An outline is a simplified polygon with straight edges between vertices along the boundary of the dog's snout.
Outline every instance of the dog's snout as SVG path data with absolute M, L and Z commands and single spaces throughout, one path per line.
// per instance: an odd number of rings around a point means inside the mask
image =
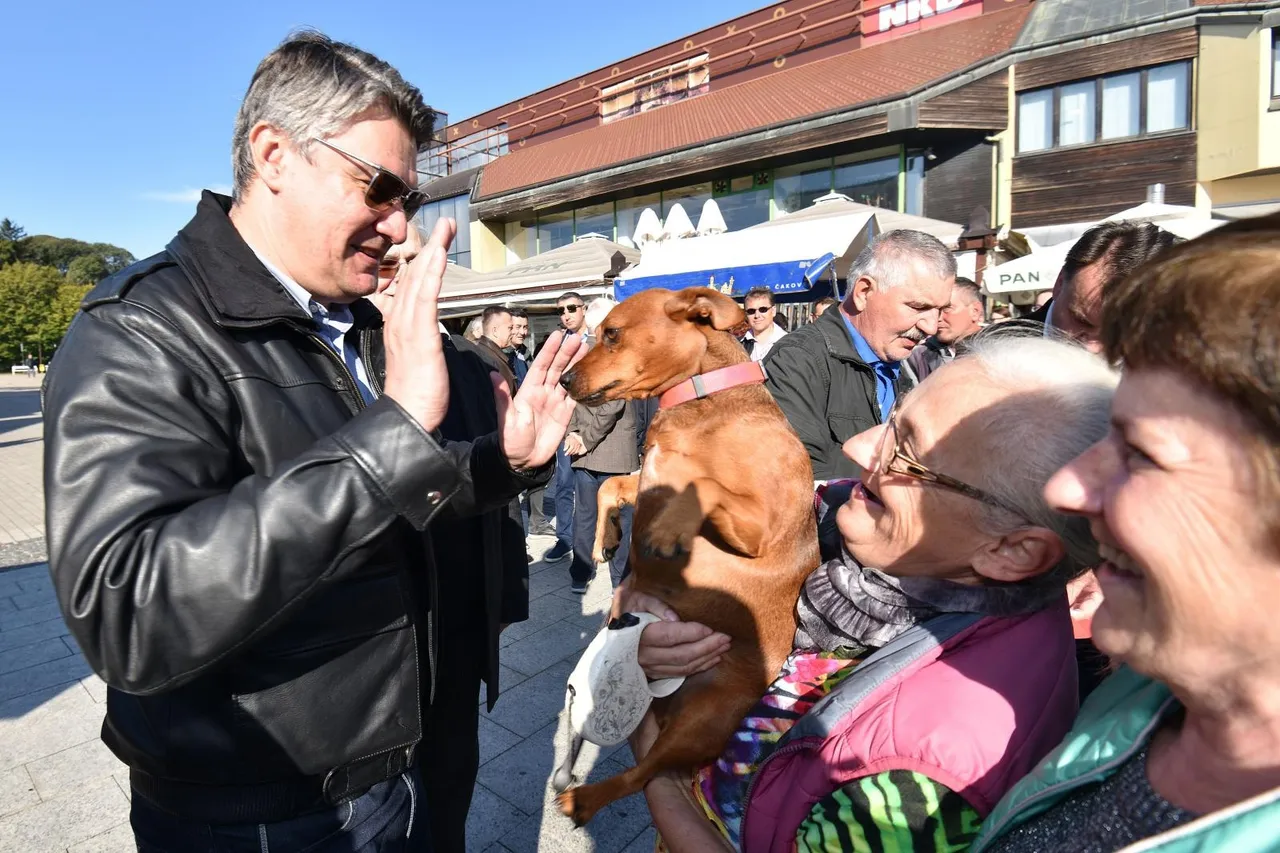
M 562 374 L 560 381 L 561 386 L 568 390 L 570 389 L 575 377 L 575 372 L 571 370 Z

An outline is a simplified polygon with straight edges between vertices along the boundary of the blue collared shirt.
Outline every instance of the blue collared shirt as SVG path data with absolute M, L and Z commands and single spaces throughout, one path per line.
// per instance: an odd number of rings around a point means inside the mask
M 886 421 L 896 398 L 895 384 L 900 370 L 900 362 L 883 362 L 871 348 L 865 339 L 856 329 L 847 315 L 842 310 L 840 314 L 850 335 L 856 351 L 861 359 L 872 369 L 876 379 L 877 398 L 881 412 L 881 422 Z M 834 310 L 840 310 L 838 305 Z
M 349 306 L 335 303 L 328 309 L 318 303 L 309 292 L 271 263 L 251 245 L 250 247 L 261 263 L 284 287 L 295 300 L 312 318 L 322 336 L 343 360 L 356 382 L 357 388 L 366 404 L 372 404 L 376 399 L 365 366 L 360 358 L 355 340 L 346 338 L 354 323 L 354 318 Z

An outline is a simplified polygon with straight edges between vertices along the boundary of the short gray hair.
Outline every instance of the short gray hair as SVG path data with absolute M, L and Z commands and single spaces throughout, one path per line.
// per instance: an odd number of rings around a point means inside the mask
M 954 278 L 957 270 L 955 258 L 949 249 L 937 238 L 918 230 L 899 229 L 886 232 L 875 237 L 858 255 L 850 268 L 847 279 L 851 283 L 863 276 L 873 279 L 881 291 L 905 284 L 913 270 L 913 262 L 921 262 L 932 272 L 942 279 Z
M 1028 521 L 1059 534 L 1067 554 L 1046 579 L 1064 583 L 1098 563 L 1097 544 L 1084 517 L 1064 515 L 1050 508 L 1044 498 L 1044 487 L 1052 476 L 1108 433 L 1113 396 L 1120 377 L 1103 359 L 1064 337 L 1046 338 L 1035 330 L 1015 327 L 991 327 L 967 340 L 965 351 L 956 361 L 976 361 L 991 382 L 1012 392 L 1005 402 L 978 412 L 984 435 L 998 436 L 999 445 L 1009 453 L 985 466 L 977 485 L 1006 505 L 1018 510 Z M 1010 512 L 988 506 L 979 523 L 992 535 L 1002 535 L 1022 525 Z
M 232 141 L 232 161 L 235 198 L 240 199 L 256 173 L 249 144 L 250 130 L 261 121 L 284 132 L 305 156 L 312 138 L 328 138 L 345 130 L 358 116 L 372 109 L 383 109 L 407 128 L 419 150 L 432 139 L 436 114 L 424 101 L 419 90 L 406 82 L 395 68 L 371 54 L 313 31 L 301 31 L 293 34 L 259 63 L 237 115 Z

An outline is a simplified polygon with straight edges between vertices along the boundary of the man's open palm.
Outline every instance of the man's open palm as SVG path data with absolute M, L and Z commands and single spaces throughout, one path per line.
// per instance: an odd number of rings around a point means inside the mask
M 512 468 L 537 468 L 551 460 L 564 437 L 576 404 L 560 384 L 560 377 L 587 351 L 581 337 L 556 331 L 549 335 L 513 400 L 506 382 L 496 374 L 491 374 L 500 425 L 499 435 L 502 448 Z

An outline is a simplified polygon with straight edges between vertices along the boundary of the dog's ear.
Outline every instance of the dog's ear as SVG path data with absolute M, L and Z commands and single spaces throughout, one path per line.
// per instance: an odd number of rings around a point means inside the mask
M 694 287 L 679 291 L 665 303 L 664 310 L 672 319 L 707 324 L 716 330 L 727 331 L 745 321 L 745 312 L 732 298 L 709 287 Z

